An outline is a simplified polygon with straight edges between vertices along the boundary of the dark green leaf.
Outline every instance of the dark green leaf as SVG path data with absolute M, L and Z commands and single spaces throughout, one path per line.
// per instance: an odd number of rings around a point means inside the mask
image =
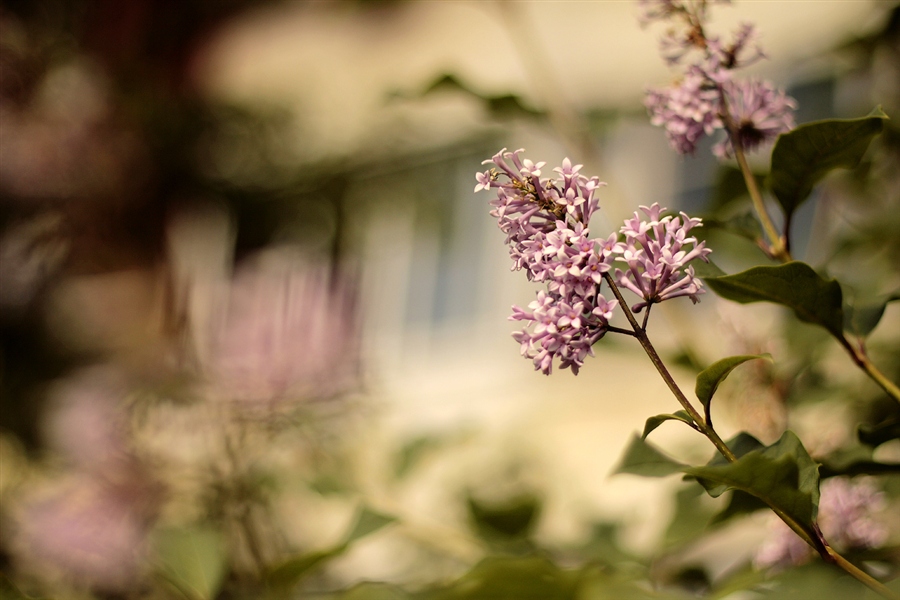
M 714 363 L 699 374 L 696 380 L 695 393 L 703 406 L 707 424 L 711 426 L 710 403 L 720 383 L 738 366 L 750 360 L 762 358 L 771 359 L 770 354 L 760 355 L 743 355 L 724 358 Z
M 489 503 L 477 500 L 470 496 L 467 503 L 470 517 L 479 533 L 487 539 L 501 538 L 506 539 L 527 537 L 533 529 L 541 508 L 541 500 L 533 494 L 524 494 L 509 499 L 503 502 Z
M 399 588 L 388 584 L 373 582 L 364 582 L 357 585 L 337 596 L 334 600 L 411 600 L 413 596 Z
M 696 276 L 701 277 L 703 279 L 728 275 L 711 260 L 707 262 L 701 261 L 694 261 L 692 264 Z
M 512 94 L 490 95 L 478 91 L 453 74 L 444 74 L 435 80 L 421 93 L 422 97 L 432 94 L 438 91 L 453 91 L 463 93 L 481 100 L 494 117 L 500 118 L 527 117 L 531 118 L 544 116 L 543 112 L 527 105 L 520 97 Z
M 651 417 L 647 419 L 641 438 L 644 439 L 654 430 L 664 422 L 670 420 L 676 420 L 684 423 L 694 428 L 694 424 L 693 420 L 686 411 L 680 410 L 673 414 L 662 414 Z
M 755 241 L 761 238 L 763 234 L 761 226 L 755 215 L 751 212 L 747 212 L 726 219 L 706 218 L 703 219 L 703 225 L 708 228 L 713 229 L 720 229 L 750 240 Z
M 291 557 L 279 563 L 272 568 L 267 575 L 266 582 L 269 587 L 281 590 L 288 589 L 292 587 L 317 566 L 330 559 L 340 555 L 346 550 L 347 546 L 342 544 L 325 550 L 310 552 Z
M 719 295 L 727 299 L 742 303 L 765 301 L 777 303 L 792 309 L 800 320 L 822 326 L 836 337 L 843 337 L 842 291 L 837 281 L 823 279 L 806 263 L 795 261 L 778 266 L 758 266 L 733 275 L 704 277 L 705 282 Z
M 844 329 L 862 337 L 866 336 L 874 330 L 880 321 L 888 303 L 900 300 L 900 294 L 893 294 L 875 302 L 854 304 L 846 303 L 844 306 Z
M 624 473 L 654 477 L 666 476 L 683 470 L 686 465 L 677 462 L 666 456 L 639 436 L 634 435 L 619 466 L 612 473 Z
M 726 441 L 726 445 L 738 459 L 750 452 L 766 448 L 760 441 L 750 434 L 742 431 L 732 438 Z M 729 464 L 728 460 L 720 453 L 716 452 L 706 466 L 726 465 Z M 728 486 L 724 485 L 717 488 L 708 490 L 712 496 L 716 497 L 727 491 Z
M 193 600 L 205 600 L 215 598 L 219 591 L 226 571 L 227 555 L 223 536 L 218 530 L 205 526 L 188 528 L 159 530 L 155 533 L 154 544 L 158 561 L 157 570 L 160 576 L 186 598 Z
M 735 489 L 731 493 L 728 504 L 723 510 L 718 513 L 711 519 L 710 524 L 715 525 L 723 523 L 735 517 L 751 513 L 768 507 L 763 501 L 748 493 L 740 490 Z
M 554 563 L 544 557 L 532 556 L 530 557 L 488 557 L 474 567 L 469 572 L 445 589 L 432 591 L 423 596 L 429 600 L 570 600 L 576 597 L 579 580 L 579 571 L 562 569 Z
M 702 502 L 700 496 L 704 495 L 704 489 L 700 486 L 693 483 L 681 488 L 677 493 L 675 499 L 675 510 L 665 532 L 663 539 L 664 548 L 671 548 L 694 540 L 704 533 L 712 515 L 712 511 Z
M 268 573 L 266 581 L 270 587 L 281 590 L 288 589 L 292 587 L 321 564 L 346 552 L 353 542 L 380 529 L 396 520 L 394 517 L 382 514 L 363 506 L 360 510 L 351 529 L 347 533 L 343 542 L 332 547 L 321 550 L 293 556 L 274 566 Z
M 900 418 L 895 417 L 884 421 L 875 425 L 860 425 L 858 432 L 858 438 L 861 443 L 874 447 L 895 439 L 900 439 Z
M 769 183 L 772 190 L 788 218 L 807 198 L 818 181 L 835 168 L 853 168 L 859 163 L 873 138 L 882 131 L 887 115 L 878 107 L 865 117 L 856 119 L 831 119 L 802 125 L 787 133 L 780 135 L 773 150 Z
M 726 489 L 737 489 L 753 495 L 772 507 L 780 510 L 813 535 L 813 524 L 816 517 L 819 497 L 818 482 L 818 466 L 810 457 L 795 434 L 787 430 L 778 442 L 763 449 L 750 451 L 731 464 L 686 468 L 684 472 L 697 478 L 712 496 L 718 496 Z

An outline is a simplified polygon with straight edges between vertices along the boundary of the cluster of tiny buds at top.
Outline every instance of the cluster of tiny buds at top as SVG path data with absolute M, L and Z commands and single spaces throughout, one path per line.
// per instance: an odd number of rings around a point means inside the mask
M 745 151 L 749 152 L 773 141 L 780 134 L 793 128 L 796 102 L 770 82 L 760 80 L 738 81 L 734 79 L 734 71 L 752 64 L 766 56 L 757 42 L 758 36 L 754 26 L 748 23 L 741 24 L 728 44 L 704 31 L 708 4 L 728 2 L 661 0 L 639 0 L 641 22 L 666 21 L 674 24 L 663 36 L 660 47 L 664 59 L 671 65 L 685 64 L 679 81 L 668 87 L 648 90 L 645 102 L 653 124 L 664 127 L 671 147 L 681 154 L 693 154 L 700 140 L 720 130 L 730 129 L 712 150 L 720 159 L 734 156 L 733 140 Z
M 606 184 L 580 174 L 583 165 L 573 165 L 567 157 L 550 178 L 541 178 L 544 162 L 535 163 L 520 156 L 523 151 L 507 152 L 505 148 L 484 163 L 493 165 L 486 171 L 477 173 L 475 191 L 496 190 L 491 212 L 506 235 L 514 270 L 524 270 L 530 280 L 546 283 L 546 287 L 526 309 L 514 307 L 510 320 L 525 322 L 526 328 L 514 334 L 523 355 L 533 360 L 536 369 L 550 375 L 555 358 L 561 368 L 570 368 L 576 375 L 587 356 L 592 354 L 592 346 L 610 330 L 609 322 L 618 303 L 616 299 L 607 300 L 600 291 L 604 280 L 611 281 L 614 263 L 618 261 L 628 268 L 614 270 L 618 283 L 642 298 L 631 310 L 639 311 L 651 304 L 686 295 L 696 302 L 703 286 L 687 263 L 696 258 L 705 260 L 710 250 L 687 233 L 702 222 L 681 213 L 680 217 L 662 216 L 665 210 L 657 204 L 640 207 L 648 218 L 642 219 L 637 213 L 620 228 L 621 237 L 614 232 L 606 238 L 591 238 L 588 227 L 591 216 L 598 208 L 597 190 Z

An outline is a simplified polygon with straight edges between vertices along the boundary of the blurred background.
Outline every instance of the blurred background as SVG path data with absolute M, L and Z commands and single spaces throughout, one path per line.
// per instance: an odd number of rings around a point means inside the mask
M 545 378 L 519 356 L 507 318 L 512 304 L 527 305 L 537 288 L 514 272 L 485 195 L 471 194 L 481 162 L 506 146 L 554 166 L 567 156 L 607 183 L 591 230 L 604 237 L 642 204 L 656 203 L 707 218 L 709 242 L 735 250 L 717 261 L 728 272 L 759 261 L 752 244 L 713 225 L 735 214 L 734 171 L 719 166 L 705 146 L 693 157 L 677 157 L 641 106 L 645 88 L 674 78 L 657 54 L 658 27 L 640 28 L 633 2 L 453 2 L 221 0 L 3 0 L 0 16 L 0 553 L 4 593 L 59 598 L 230 598 L 331 596 L 367 580 L 413 589 L 454 581 L 487 556 L 552 557 L 553 569 L 573 568 L 611 548 L 658 575 L 698 560 L 709 579 L 747 563 L 766 535 L 759 518 L 673 552 L 671 520 L 682 482 L 610 475 L 628 441 L 649 415 L 674 411 L 673 400 L 636 343 L 607 336 L 577 378 L 564 371 Z M 725 390 L 718 425 L 726 436 L 745 429 L 769 444 L 790 424 L 819 457 L 847 444 L 859 419 L 877 419 L 878 410 L 834 403 L 847 388 L 867 399 L 878 395 L 837 349 L 802 327 L 785 338 L 783 313 L 768 306 L 737 307 L 707 294 L 697 307 L 676 300 L 655 313 L 650 333 L 689 390 L 698 369 L 729 353 L 780 352 L 793 341 L 809 351 L 780 373 L 762 366 L 739 383 L 755 400 Z M 897 3 L 880 0 L 841 2 L 741 2 L 713 9 L 712 29 L 724 35 L 742 21 L 756 22 L 768 57 L 750 70 L 785 86 L 800 105 L 796 121 L 863 116 L 879 103 L 896 123 L 900 101 Z M 819 266 L 833 256 L 838 240 L 853 258 L 832 266 L 863 293 L 884 294 L 899 287 L 897 237 L 897 172 L 876 204 L 837 202 L 861 190 L 862 180 L 838 181 L 796 216 L 797 257 Z M 655 435 L 657 443 L 684 459 L 705 460 L 709 450 L 688 429 L 666 424 Z M 891 304 L 869 347 L 896 375 L 898 310 Z M 783 383 L 814 364 L 816 401 L 796 404 Z M 886 458 L 900 459 L 900 445 L 879 448 Z M 527 563 L 528 574 L 550 567 Z

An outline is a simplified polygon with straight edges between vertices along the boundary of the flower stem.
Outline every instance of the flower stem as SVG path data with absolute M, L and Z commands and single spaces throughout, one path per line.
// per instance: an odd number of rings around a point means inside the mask
M 871 361 L 867 355 L 862 345 L 854 346 L 845 334 L 840 337 L 836 337 L 839 342 L 847 351 L 851 356 L 852 360 L 876 383 L 890 396 L 900 404 L 900 388 L 884 375 Z
M 735 462 L 737 458 L 711 426 L 709 426 L 679 388 L 647 336 L 646 327 L 642 327 L 637 321 L 611 276 L 606 272 L 603 277 L 615 296 L 642 347 L 676 398 L 694 422 L 698 431 L 708 438 L 729 462 Z M 845 559 L 832 548 L 815 528 L 815 536 L 803 526 L 778 507 L 769 505 L 773 512 L 799 536 L 822 556 L 825 561 L 835 565 L 883 597 L 889 600 L 900 600 L 899 596 L 875 579 Z M 864 358 L 864 352 L 854 353 Z M 894 385 L 889 381 L 885 380 L 890 387 Z
M 826 555 L 822 555 L 827 561 L 837 566 L 881 596 L 890 600 L 900 600 L 900 595 L 899 595 L 843 557 L 826 544 L 825 549 Z
M 786 227 L 784 237 L 779 235 L 765 207 L 760 191 L 738 139 L 737 128 L 729 112 L 724 91 L 720 88 L 720 99 L 722 106 L 722 117 L 755 210 L 770 242 L 764 250 L 772 257 L 784 263 L 792 260 L 789 248 L 789 232 Z M 900 388 L 887 378 L 871 361 L 862 349 L 852 345 L 845 335 L 835 337 L 851 356 L 852 360 L 893 399 L 900 403 Z
M 737 161 L 743 176 L 753 206 L 762 225 L 769 242 L 767 250 L 771 256 L 785 262 L 792 260 L 787 247 L 787 240 L 788 232 L 783 236 L 779 234 L 766 208 L 758 185 L 749 165 L 738 135 L 738 129 L 730 113 L 726 96 L 723 89 L 719 85 L 719 95 L 722 108 L 721 116 L 727 132 Z
M 650 341 L 645 329 L 640 326 L 624 299 L 620 291 L 612 278 L 608 273 L 604 273 L 604 278 L 615 296 L 642 347 L 673 394 L 697 426 L 698 430 L 713 443 L 720 453 L 730 462 L 734 462 L 736 458 L 732 452 L 714 430 L 706 424 L 705 420 L 694 407 L 681 390 L 668 370 L 659 355 Z

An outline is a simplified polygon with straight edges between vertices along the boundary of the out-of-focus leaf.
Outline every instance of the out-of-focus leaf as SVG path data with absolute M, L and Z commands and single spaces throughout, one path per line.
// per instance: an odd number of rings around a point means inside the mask
M 760 355 L 743 355 L 728 357 L 717 361 L 701 372 L 696 378 L 695 393 L 703 406 L 707 424 L 711 425 L 710 403 L 720 383 L 738 366 L 750 360 L 762 358 L 771 359 L 770 354 Z
M 714 210 L 723 208 L 735 200 L 749 195 L 742 171 L 740 169 L 730 165 L 721 165 L 718 170 L 712 196 L 712 206 Z M 760 173 L 753 173 L 758 186 L 761 190 L 766 179 L 766 174 Z
M 877 447 L 886 442 L 896 439 L 900 439 L 900 418 L 896 417 L 874 425 L 860 425 L 857 432 L 858 438 L 861 443 L 874 447 Z
M 469 496 L 467 504 L 470 516 L 479 534 L 488 539 L 519 539 L 527 537 L 533 529 L 541 509 L 541 500 L 533 494 L 524 494 L 498 503 L 486 503 Z
M 353 527 L 346 537 L 344 544 L 348 545 L 360 538 L 368 535 L 396 521 L 396 517 L 380 513 L 364 506 L 360 511 Z
M 11 582 L 7 578 L 5 574 L 0 573 L 0 600 L 51 600 L 46 597 L 36 597 L 28 596 L 23 593 Z
M 697 478 L 712 496 L 718 496 L 726 489 L 737 489 L 748 493 L 762 500 L 768 505 L 779 509 L 814 536 L 813 525 L 817 513 L 819 497 L 818 480 L 818 466 L 809 456 L 799 439 L 788 430 L 777 443 L 765 448 L 748 452 L 732 463 L 686 468 L 685 473 Z
M 191 600 L 208 600 L 216 597 L 221 587 L 226 570 L 227 558 L 226 548 L 222 534 L 216 529 L 204 525 L 191 528 L 166 529 L 155 532 L 154 543 L 158 563 L 157 568 L 159 575 L 185 597 Z
M 703 277 L 708 286 L 724 298 L 741 303 L 764 301 L 772 302 L 791 308 L 800 320 L 822 326 L 836 337 L 843 336 L 842 292 L 840 285 L 834 280 L 823 279 L 806 263 L 794 261 L 782 265 L 754 267 L 740 273 L 715 277 Z
M 424 593 L 421 597 L 428 600 L 484 600 L 488 599 L 507 600 L 573 600 L 578 597 L 579 571 L 562 569 L 554 563 L 543 557 L 531 556 L 529 557 L 489 557 L 480 562 L 461 578 L 446 588 Z
M 864 600 L 881 597 L 873 593 L 869 595 L 868 590 L 865 586 L 840 570 L 831 568 L 822 561 L 814 561 L 810 563 L 780 572 L 770 580 L 769 585 L 772 589 L 771 597 L 786 600 L 832 599 L 854 599 Z
M 725 522 L 735 517 L 751 513 L 761 509 L 768 508 L 763 501 L 748 493 L 735 489 L 731 493 L 727 506 L 710 519 L 710 525 L 717 525 Z
M 752 589 L 766 580 L 767 575 L 764 571 L 748 568 L 747 569 L 736 571 L 716 581 L 712 590 L 708 597 L 711 600 L 720 600 L 731 597 L 740 597 L 740 595 L 735 595 L 735 592 Z
M 675 461 L 665 455 L 638 435 L 634 435 L 619 465 L 612 473 L 625 473 L 653 477 L 663 477 L 683 470 L 687 466 Z
M 399 588 L 388 584 L 373 582 L 363 582 L 349 589 L 338 596 L 334 597 L 334 600 L 411 600 L 413 596 Z
M 752 241 L 756 241 L 762 237 L 762 229 L 759 222 L 752 212 L 747 212 L 726 219 L 706 218 L 703 219 L 704 226 L 708 228 L 717 228 L 734 234 Z
M 675 499 L 675 510 L 663 537 L 663 546 L 668 549 L 687 543 L 697 538 L 704 533 L 713 513 L 699 499 L 704 493 L 704 489 L 700 486 L 693 483 L 680 489 L 677 493 Z
M 662 414 L 651 417 L 647 419 L 641 438 L 646 439 L 649 434 L 664 422 L 670 420 L 674 420 L 682 422 L 694 428 L 694 421 L 686 411 L 681 410 L 676 412 L 673 414 Z
M 707 262 L 701 261 L 694 261 L 693 264 L 695 275 L 704 279 L 718 277 L 728 275 L 711 260 Z
M 423 97 L 439 91 L 457 91 L 481 100 L 494 117 L 503 118 L 525 117 L 532 118 L 545 116 L 544 112 L 527 105 L 519 96 L 512 94 L 491 95 L 478 92 L 455 75 L 449 73 L 440 76 L 427 86 L 419 97 Z
M 895 301 L 900 300 L 900 294 L 894 294 L 874 302 L 868 303 L 852 304 L 848 302 L 844 304 L 844 329 L 862 337 L 869 335 L 878 325 L 888 304 Z
M 280 562 L 270 569 L 266 577 L 267 586 L 271 589 L 281 590 L 288 589 L 298 582 L 315 568 L 324 562 L 341 554 L 347 549 L 347 545 L 339 545 L 326 550 L 316 551 L 294 556 Z
M 383 514 L 364 506 L 359 511 L 352 526 L 341 543 L 327 549 L 297 555 L 289 558 L 271 568 L 266 576 L 266 582 L 269 587 L 276 590 L 283 591 L 291 588 L 321 564 L 346 552 L 353 542 L 378 530 L 396 521 L 395 517 Z
M 807 199 L 816 183 L 832 170 L 838 168 L 852 168 L 858 165 L 873 138 L 883 130 L 886 114 L 878 107 L 865 117 L 854 119 L 832 119 L 805 124 L 779 136 L 772 153 L 769 181 L 770 187 L 789 220 L 793 212 Z

